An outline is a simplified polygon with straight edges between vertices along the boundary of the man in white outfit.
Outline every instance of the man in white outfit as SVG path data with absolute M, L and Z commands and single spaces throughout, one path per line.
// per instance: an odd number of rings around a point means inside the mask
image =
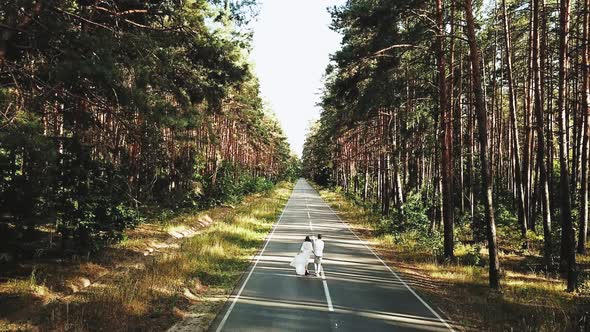
M 322 259 L 324 247 L 324 242 L 322 239 L 322 235 L 318 234 L 316 240 L 315 238 L 313 242 L 314 262 L 314 269 L 316 277 L 319 277 L 320 275 Z

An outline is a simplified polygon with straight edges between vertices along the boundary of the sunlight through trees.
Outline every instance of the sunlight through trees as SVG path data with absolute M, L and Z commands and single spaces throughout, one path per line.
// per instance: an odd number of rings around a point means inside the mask
M 530 0 L 476 1 L 372 1 L 354 0 L 331 10 L 334 30 L 343 34 L 342 48 L 333 56 L 333 63 L 328 67 L 321 117 L 310 129 L 303 154 L 303 173 L 318 183 L 339 186 L 351 196 L 379 210 L 390 230 L 423 227 L 425 238 L 443 236 L 443 258 L 452 262 L 455 241 L 483 242 L 489 250 L 489 283 L 491 288 L 500 289 L 501 271 L 498 250 L 509 250 L 499 246 L 496 224 L 512 228 L 518 239 L 512 243 L 514 250 L 541 252 L 545 271 L 562 270 L 569 291 L 575 290 L 579 270 L 576 264 L 576 229 L 578 253 L 585 253 L 588 221 L 588 143 L 590 135 L 590 109 L 588 105 L 588 2 Z M 417 221 L 430 224 L 416 226 Z M 417 211 L 427 218 L 416 216 Z

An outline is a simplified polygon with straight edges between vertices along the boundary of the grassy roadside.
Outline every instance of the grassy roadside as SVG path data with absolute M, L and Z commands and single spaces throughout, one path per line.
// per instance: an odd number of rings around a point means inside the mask
M 512 253 L 501 253 L 500 257 L 503 270 L 503 289 L 501 294 L 490 292 L 488 286 L 488 269 L 482 264 L 472 262 L 473 248 L 468 245 L 460 244 L 456 245 L 457 264 L 439 263 L 429 249 L 411 240 L 401 241 L 389 235 L 378 235 L 374 228 L 380 219 L 379 215 L 360 206 L 340 193 L 316 186 L 322 198 L 331 206 L 368 242 L 393 266 L 405 276 L 406 280 L 432 303 L 467 331 L 579 331 L 578 321 L 590 308 L 590 298 L 580 294 L 571 294 L 564 292 L 566 284 L 556 276 L 547 276 L 531 267 L 531 257 Z M 587 254 L 578 258 L 582 266 L 588 265 L 590 258 Z M 482 260 L 486 259 L 485 249 L 481 248 Z
M 117 245 L 105 249 L 98 257 L 71 262 L 39 262 L 30 268 L 31 272 L 27 278 L 12 278 L 0 283 L 0 331 L 162 331 L 188 316 L 200 318 L 193 321 L 192 330 L 197 331 L 207 327 L 258 249 L 286 203 L 293 184 L 283 183 L 268 193 L 251 195 L 235 208 L 220 207 L 194 214 L 182 215 L 169 220 L 144 224 L 127 234 L 127 240 Z

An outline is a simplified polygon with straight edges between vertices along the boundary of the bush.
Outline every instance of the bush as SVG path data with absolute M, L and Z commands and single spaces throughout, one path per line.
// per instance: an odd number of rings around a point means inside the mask
M 71 236 L 77 240 L 81 248 L 91 251 L 95 251 L 106 245 L 117 242 L 123 239 L 124 230 L 135 227 L 143 220 L 137 211 L 121 202 L 116 202 L 112 197 L 104 196 L 98 198 L 92 197 L 86 197 L 84 201 L 74 200 L 69 200 L 70 208 L 68 213 L 62 213 L 58 220 L 58 231 L 66 238 Z
M 274 188 L 274 183 L 271 179 L 266 177 L 253 175 L 227 162 L 223 162 L 218 171 L 215 183 L 210 178 L 204 185 L 206 195 L 202 202 L 202 207 L 207 207 L 227 203 L 234 204 L 240 202 L 244 196 L 249 194 L 268 191 Z
M 274 188 L 274 184 L 269 180 L 263 177 L 259 177 L 245 176 L 243 182 L 241 191 L 245 194 L 264 192 L 268 192 Z
M 417 193 L 410 193 L 401 208 L 397 209 L 393 209 L 391 217 L 381 220 L 378 230 L 381 233 L 400 234 L 410 230 L 417 230 L 420 234 L 429 235 L 430 219 L 428 215 L 428 208 L 421 199 L 421 195 Z
M 468 250 L 466 254 L 463 256 L 461 260 L 462 260 L 464 264 L 475 266 L 480 266 L 482 263 L 481 250 L 481 246 L 477 245 L 476 245 L 472 247 L 471 246 L 471 250 Z
M 586 298 L 590 297 L 590 273 L 587 271 L 582 271 L 579 273 L 578 282 L 578 291 L 581 296 Z
M 400 209 L 393 209 L 392 214 L 389 218 L 382 218 L 376 228 L 378 234 L 383 235 L 391 235 L 394 242 L 408 250 L 418 250 L 432 253 L 436 257 L 441 256 L 443 249 L 443 239 L 440 233 L 435 231 L 431 233 L 430 228 L 431 222 L 428 213 L 428 207 L 423 201 L 419 193 L 410 193 Z
M 55 193 L 55 177 L 57 173 L 56 168 L 58 164 L 57 155 L 53 148 L 55 144 L 52 140 L 43 135 L 42 122 L 35 114 L 25 113 L 18 113 L 13 121 L 0 130 L 0 189 L 0 222 L 5 218 L 15 223 L 17 228 L 32 228 L 49 220 L 52 214 L 50 211 Z M 0 100 L 5 97 L 0 89 Z

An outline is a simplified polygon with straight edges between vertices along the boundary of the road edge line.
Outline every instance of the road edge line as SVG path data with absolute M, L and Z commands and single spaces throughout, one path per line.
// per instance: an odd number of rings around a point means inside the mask
M 254 271 L 262 256 L 275 231 L 278 227 L 283 217 L 284 213 L 288 206 L 292 196 L 295 189 L 295 186 L 294 186 L 280 216 L 279 217 L 272 230 L 269 234 L 266 240 L 265 244 L 260 252 L 256 257 L 256 259 L 246 278 L 243 282 L 238 292 L 233 299 L 231 304 L 223 318 L 217 327 L 215 331 L 220 332 L 223 328 L 225 324 L 243 291 L 246 285 Z

